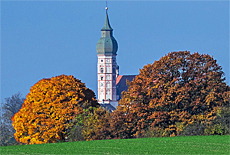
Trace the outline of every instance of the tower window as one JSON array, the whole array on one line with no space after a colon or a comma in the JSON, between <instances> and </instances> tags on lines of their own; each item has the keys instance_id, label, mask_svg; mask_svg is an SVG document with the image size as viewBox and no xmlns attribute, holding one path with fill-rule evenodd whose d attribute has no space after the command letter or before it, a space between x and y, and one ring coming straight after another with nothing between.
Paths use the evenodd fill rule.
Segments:
<instances>
[{"instance_id":1,"label":"tower window","mask_svg":"<svg viewBox=\"0 0 230 155\"><path fill-rule=\"evenodd\" d=\"M103 80L103 77L101 77L101 80Z\"/></svg>"},{"instance_id":2,"label":"tower window","mask_svg":"<svg viewBox=\"0 0 230 155\"><path fill-rule=\"evenodd\" d=\"M101 73L103 73L103 68L101 68Z\"/></svg>"}]
</instances>

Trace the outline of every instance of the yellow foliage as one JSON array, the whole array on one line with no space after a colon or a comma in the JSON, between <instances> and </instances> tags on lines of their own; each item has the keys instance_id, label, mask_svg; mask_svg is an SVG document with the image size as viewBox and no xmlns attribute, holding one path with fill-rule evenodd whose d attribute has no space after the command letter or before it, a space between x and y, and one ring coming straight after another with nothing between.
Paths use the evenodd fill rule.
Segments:
<instances>
[{"instance_id":1,"label":"yellow foliage","mask_svg":"<svg viewBox=\"0 0 230 155\"><path fill-rule=\"evenodd\" d=\"M67 126L71 126L71 120L81 113L84 108L89 108L89 106L95 107L99 106L95 98L95 94L85 86L85 84L80 81L72 76L61 75L47 79L43 79L39 81L33 86L32 86L29 94L27 94L26 99L18 113L15 114L12 119L13 123L12 124L16 130L15 137L16 140L22 143L29 144L38 144L58 141L60 140L64 140L65 135L67 134L65 131ZM85 107L83 106L85 102L90 103Z\"/></svg>"}]
</instances>

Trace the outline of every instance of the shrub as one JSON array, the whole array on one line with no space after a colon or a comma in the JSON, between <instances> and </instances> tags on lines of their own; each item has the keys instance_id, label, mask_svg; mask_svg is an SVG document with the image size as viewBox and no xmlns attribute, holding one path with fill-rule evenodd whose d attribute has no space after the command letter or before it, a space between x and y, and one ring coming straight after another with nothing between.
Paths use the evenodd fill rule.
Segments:
<instances>
[{"instance_id":1,"label":"shrub","mask_svg":"<svg viewBox=\"0 0 230 155\"><path fill-rule=\"evenodd\" d=\"M71 130L70 129L69 135L67 139L68 142L77 141L84 141L85 140L82 134L82 127L80 126L75 125Z\"/></svg>"},{"instance_id":2,"label":"shrub","mask_svg":"<svg viewBox=\"0 0 230 155\"><path fill-rule=\"evenodd\" d=\"M180 136L192 136L201 135L205 135L205 132L204 132L206 128L206 124L201 123L197 122L199 123L196 123L189 125L186 127L185 128L179 135Z\"/></svg>"},{"instance_id":3,"label":"shrub","mask_svg":"<svg viewBox=\"0 0 230 155\"><path fill-rule=\"evenodd\" d=\"M168 134L164 132L166 131L165 130L157 127L155 128L153 128L149 127L145 133L144 136L145 138L156 137L164 137Z\"/></svg>"}]
</instances>

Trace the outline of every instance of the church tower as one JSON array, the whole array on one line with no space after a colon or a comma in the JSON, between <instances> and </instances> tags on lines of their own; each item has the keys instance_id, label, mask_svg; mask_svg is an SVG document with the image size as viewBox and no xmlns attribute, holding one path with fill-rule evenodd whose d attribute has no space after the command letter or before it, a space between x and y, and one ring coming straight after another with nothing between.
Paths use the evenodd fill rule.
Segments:
<instances>
[{"instance_id":1,"label":"church tower","mask_svg":"<svg viewBox=\"0 0 230 155\"><path fill-rule=\"evenodd\" d=\"M98 89L98 103L101 104L109 104L116 108L116 106L118 106L117 96L116 83L116 77L117 77L119 73L118 68L119 68L116 61L116 58L118 46L117 42L113 36L113 30L110 25L108 15L108 9L106 6L106 13L105 22L103 27L101 30L101 37L98 41L96 46L97 52L98 61L97 65Z\"/></svg>"}]
</instances>

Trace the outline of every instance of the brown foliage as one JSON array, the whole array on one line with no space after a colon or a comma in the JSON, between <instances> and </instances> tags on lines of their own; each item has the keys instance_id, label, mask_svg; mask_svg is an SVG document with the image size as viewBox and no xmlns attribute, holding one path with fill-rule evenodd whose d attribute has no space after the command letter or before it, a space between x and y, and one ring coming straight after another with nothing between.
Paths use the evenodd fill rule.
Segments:
<instances>
[{"instance_id":1,"label":"brown foliage","mask_svg":"<svg viewBox=\"0 0 230 155\"><path fill-rule=\"evenodd\" d=\"M55 142L64 140L67 134L66 131L73 126L72 120L76 118L77 115L82 113L84 108L88 108L89 106L96 107L99 105L96 101L94 92L86 87L84 83L77 79L72 76L61 75L59 76L41 80L31 87L30 92L26 97L21 109L12 117L13 125L16 131L14 135L17 141L27 144L35 144Z\"/></svg>"},{"instance_id":2,"label":"brown foliage","mask_svg":"<svg viewBox=\"0 0 230 155\"><path fill-rule=\"evenodd\" d=\"M186 126L196 120L197 121L211 120L215 119L217 107L221 106L225 106L229 104L229 95L230 88L226 85L222 69L211 56L197 53L191 54L187 51L181 52L172 52L151 64L146 65L129 85L127 92L123 92L123 96L119 102L120 108L113 113L123 113L121 116L124 121L125 129L123 127L117 132L125 130L130 137L141 137L150 125L152 128L157 127L163 129L172 136L172 135L176 135L182 130L182 126Z\"/></svg>"},{"instance_id":3,"label":"brown foliage","mask_svg":"<svg viewBox=\"0 0 230 155\"><path fill-rule=\"evenodd\" d=\"M128 123L133 120L128 120L125 114L125 113L124 109L119 106L118 106L116 110L111 113L111 116L109 121L110 123L111 138L120 139L132 138L132 135L130 131L129 132L130 128L128 127Z\"/></svg>"}]
</instances>

